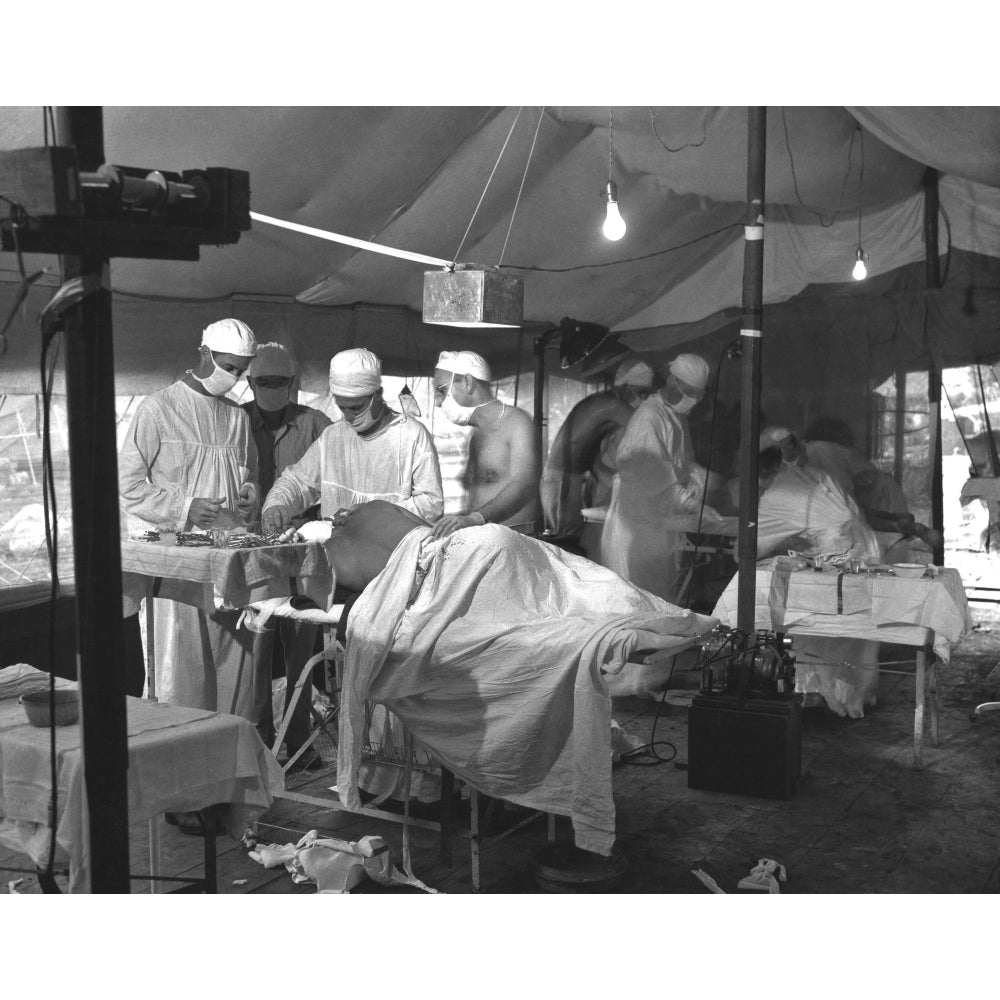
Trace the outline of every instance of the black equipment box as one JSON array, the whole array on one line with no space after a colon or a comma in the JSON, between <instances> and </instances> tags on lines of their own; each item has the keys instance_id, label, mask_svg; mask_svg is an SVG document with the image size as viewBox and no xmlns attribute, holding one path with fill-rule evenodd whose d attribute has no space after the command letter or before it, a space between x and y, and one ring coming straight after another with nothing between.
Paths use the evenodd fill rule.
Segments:
<instances>
[{"instance_id":1,"label":"black equipment box","mask_svg":"<svg viewBox=\"0 0 1000 1000\"><path fill-rule=\"evenodd\" d=\"M716 693L695 695L688 713L688 787L767 798L786 799L792 796L800 776L801 758L801 714L802 696L798 694L773 698L749 697L739 706L736 694Z\"/></svg>"}]
</instances>

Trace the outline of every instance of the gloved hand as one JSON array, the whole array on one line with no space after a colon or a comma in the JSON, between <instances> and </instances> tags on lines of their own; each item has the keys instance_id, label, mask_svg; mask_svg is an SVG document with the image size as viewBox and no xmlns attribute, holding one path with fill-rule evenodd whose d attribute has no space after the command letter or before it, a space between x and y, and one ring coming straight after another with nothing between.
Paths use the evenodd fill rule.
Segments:
<instances>
[{"instance_id":1,"label":"gloved hand","mask_svg":"<svg viewBox=\"0 0 1000 1000\"><path fill-rule=\"evenodd\" d=\"M194 498L189 507L188 518L191 523L202 529L207 530L214 526L221 508L226 498L222 497L219 498Z\"/></svg>"},{"instance_id":2,"label":"gloved hand","mask_svg":"<svg viewBox=\"0 0 1000 1000\"><path fill-rule=\"evenodd\" d=\"M253 520L257 507L257 489L254 483L246 482L239 487L238 498L236 504L238 512L245 522Z\"/></svg>"},{"instance_id":3,"label":"gloved hand","mask_svg":"<svg viewBox=\"0 0 1000 1000\"><path fill-rule=\"evenodd\" d=\"M435 539L446 537L463 528L483 525L486 519L478 512L473 512L469 514L449 515L443 517L433 525L431 537Z\"/></svg>"},{"instance_id":4,"label":"gloved hand","mask_svg":"<svg viewBox=\"0 0 1000 1000\"><path fill-rule=\"evenodd\" d=\"M275 505L267 508L262 514L261 523L261 530L263 534L272 534L281 532L288 526L292 516L292 512L287 506Z\"/></svg>"}]
</instances>

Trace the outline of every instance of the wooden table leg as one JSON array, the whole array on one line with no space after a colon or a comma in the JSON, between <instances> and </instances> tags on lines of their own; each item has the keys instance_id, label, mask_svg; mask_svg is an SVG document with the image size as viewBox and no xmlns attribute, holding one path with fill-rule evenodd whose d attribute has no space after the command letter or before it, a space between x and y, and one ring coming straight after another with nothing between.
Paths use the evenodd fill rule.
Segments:
<instances>
[{"instance_id":1,"label":"wooden table leg","mask_svg":"<svg viewBox=\"0 0 1000 1000\"><path fill-rule=\"evenodd\" d=\"M204 871L205 893L212 894L217 894L217 868L216 845L217 819L217 806L211 806L204 809L201 813L204 830Z\"/></svg>"},{"instance_id":2,"label":"wooden table leg","mask_svg":"<svg viewBox=\"0 0 1000 1000\"><path fill-rule=\"evenodd\" d=\"M441 790L439 819L440 825L440 854L442 863L446 866L450 867L452 860L451 842L452 832L452 803L454 791L454 774L442 765L441 770Z\"/></svg>"},{"instance_id":3,"label":"wooden table leg","mask_svg":"<svg viewBox=\"0 0 1000 1000\"><path fill-rule=\"evenodd\" d=\"M479 808L478 792L470 786L470 835L472 882L473 892L479 893L480 889L480 853Z\"/></svg>"},{"instance_id":4,"label":"wooden table leg","mask_svg":"<svg viewBox=\"0 0 1000 1000\"><path fill-rule=\"evenodd\" d=\"M146 633L146 664L147 686L147 700L157 702L156 691L155 664L155 636L154 593L157 580L152 577L146 577L145 609Z\"/></svg>"},{"instance_id":5,"label":"wooden table leg","mask_svg":"<svg viewBox=\"0 0 1000 1000\"><path fill-rule=\"evenodd\" d=\"M159 824L161 816L152 816L149 820L149 868L151 876L159 876L161 872L161 853L160 830ZM157 883L155 878L150 878L150 894L157 894Z\"/></svg>"},{"instance_id":6,"label":"wooden table leg","mask_svg":"<svg viewBox=\"0 0 1000 1000\"><path fill-rule=\"evenodd\" d=\"M927 657L925 648L918 648L916 652L915 699L914 732L913 765L917 768L924 768L923 749L925 700L926 661Z\"/></svg>"},{"instance_id":7,"label":"wooden table leg","mask_svg":"<svg viewBox=\"0 0 1000 1000\"><path fill-rule=\"evenodd\" d=\"M931 740L936 747L939 743L939 719L937 694L936 658L931 650L927 668L927 690L929 706Z\"/></svg>"}]
</instances>

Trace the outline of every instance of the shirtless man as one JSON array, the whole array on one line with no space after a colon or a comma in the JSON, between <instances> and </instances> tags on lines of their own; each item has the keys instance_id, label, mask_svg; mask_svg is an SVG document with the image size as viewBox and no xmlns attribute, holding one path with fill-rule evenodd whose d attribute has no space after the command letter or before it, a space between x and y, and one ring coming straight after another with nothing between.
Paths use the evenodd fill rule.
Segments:
<instances>
[{"instance_id":1,"label":"shirtless man","mask_svg":"<svg viewBox=\"0 0 1000 1000\"><path fill-rule=\"evenodd\" d=\"M462 482L469 495L469 512L443 516L433 527L434 538L444 537L459 529L491 522L503 524L525 534L536 535L540 509L538 490L540 460L536 452L532 419L523 410L508 406L493 396L490 387L491 376L488 364L480 355L469 351L441 352L434 374L435 399L444 416L454 423L474 427L469 447L469 458Z\"/></svg>"}]
</instances>

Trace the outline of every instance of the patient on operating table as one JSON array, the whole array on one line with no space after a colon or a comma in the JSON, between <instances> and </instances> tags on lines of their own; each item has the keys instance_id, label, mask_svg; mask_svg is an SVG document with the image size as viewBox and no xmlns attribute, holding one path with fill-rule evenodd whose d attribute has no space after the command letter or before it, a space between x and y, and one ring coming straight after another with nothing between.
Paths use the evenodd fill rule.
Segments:
<instances>
[{"instance_id":1,"label":"patient on operating table","mask_svg":"<svg viewBox=\"0 0 1000 1000\"><path fill-rule=\"evenodd\" d=\"M623 672L634 650L680 650L713 627L715 620L672 605L597 564L497 524L469 527L442 538L433 539L430 524L388 502L372 501L354 509L342 525L335 527L326 546L340 587L359 594L348 617L338 740L338 789L348 809L360 808L359 771L363 756L366 704L383 705L441 764L484 794L518 805L572 817L578 847L608 856L615 835L611 772L611 695L607 678Z\"/></svg>"}]
</instances>

